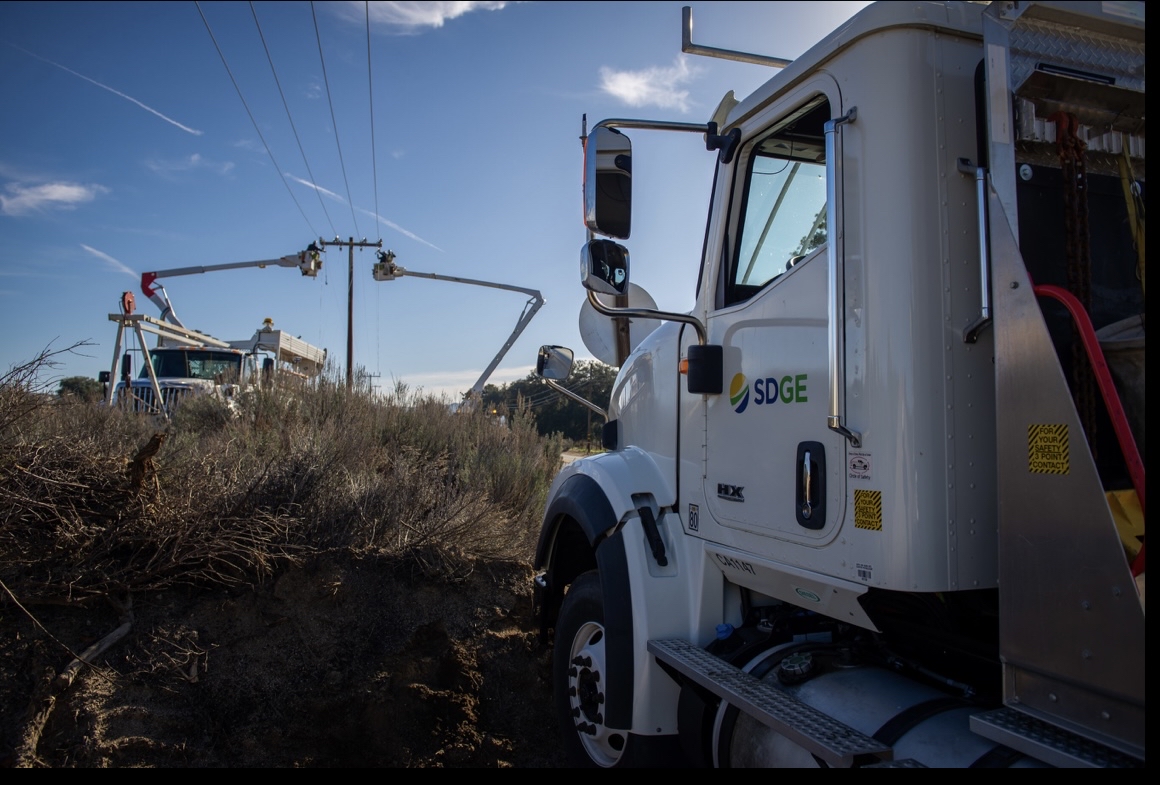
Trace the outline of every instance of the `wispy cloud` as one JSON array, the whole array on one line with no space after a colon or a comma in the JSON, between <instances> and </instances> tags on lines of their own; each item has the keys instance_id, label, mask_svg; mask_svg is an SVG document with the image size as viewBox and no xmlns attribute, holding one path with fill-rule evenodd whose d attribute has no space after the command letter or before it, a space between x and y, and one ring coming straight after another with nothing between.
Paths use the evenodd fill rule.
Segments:
<instances>
[{"instance_id":1,"label":"wispy cloud","mask_svg":"<svg viewBox=\"0 0 1160 785\"><path fill-rule=\"evenodd\" d=\"M5 193L0 193L0 213L15 216L48 209L74 209L77 205L91 201L95 198L97 194L108 192L106 187L98 185L87 185L69 182L50 182L37 184L9 183L4 186Z\"/></svg>"},{"instance_id":2,"label":"wispy cloud","mask_svg":"<svg viewBox=\"0 0 1160 785\"><path fill-rule=\"evenodd\" d=\"M374 218L380 223L400 233L409 238L443 253L441 248L393 222L377 214L373 211L355 207L357 211ZM334 192L286 172L288 178L300 184L310 188L335 201L345 205L347 201L342 197Z\"/></svg>"},{"instance_id":3,"label":"wispy cloud","mask_svg":"<svg viewBox=\"0 0 1160 785\"><path fill-rule=\"evenodd\" d=\"M370 2L369 15L371 23L389 28L391 32L409 34L419 33L423 28L441 28L447 21L474 11L490 11L503 10L509 2L477 2L465 0L456 2ZM365 2L344 2L333 6L340 17L352 22L365 23L368 9Z\"/></svg>"},{"instance_id":4,"label":"wispy cloud","mask_svg":"<svg viewBox=\"0 0 1160 785\"><path fill-rule=\"evenodd\" d=\"M99 259L105 262L113 269L136 279L140 277L138 273L120 261L108 254L84 244L81 244L82 249Z\"/></svg>"},{"instance_id":5,"label":"wispy cloud","mask_svg":"<svg viewBox=\"0 0 1160 785\"><path fill-rule=\"evenodd\" d=\"M406 375L401 378L393 378L396 382L401 381L408 386L420 389L434 395L443 394L457 401L462 393L467 392L478 379L483 369L420 373ZM487 383L500 385L523 379L535 369L533 365L497 369L489 376Z\"/></svg>"},{"instance_id":6,"label":"wispy cloud","mask_svg":"<svg viewBox=\"0 0 1160 785\"><path fill-rule=\"evenodd\" d=\"M224 175L230 172L234 167L234 163L229 161L214 161L203 157L199 154L195 153L187 157L173 160L151 159L145 162L147 167L154 172L163 175L202 169Z\"/></svg>"},{"instance_id":7,"label":"wispy cloud","mask_svg":"<svg viewBox=\"0 0 1160 785\"><path fill-rule=\"evenodd\" d=\"M167 122L188 133L199 136L203 134L203 131L191 128L167 116L136 99L124 93L64 66L9 42L5 42L10 46L34 58L63 70L96 86L112 93L136 105Z\"/></svg>"},{"instance_id":8,"label":"wispy cloud","mask_svg":"<svg viewBox=\"0 0 1160 785\"><path fill-rule=\"evenodd\" d=\"M689 91L679 87L690 81L700 70L689 65L685 57L679 56L672 67L654 67L636 71L618 71L605 66L600 69L601 89L629 106L636 107L652 106L669 109L674 108L683 113L689 111Z\"/></svg>"},{"instance_id":9,"label":"wispy cloud","mask_svg":"<svg viewBox=\"0 0 1160 785\"><path fill-rule=\"evenodd\" d=\"M296 182L312 189L342 204L347 204L346 200L334 192L324 188L304 179L295 176L289 173L285 173L287 177Z\"/></svg>"},{"instance_id":10,"label":"wispy cloud","mask_svg":"<svg viewBox=\"0 0 1160 785\"><path fill-rule=\"evenodd\" d=\"M360 212L374 218L380 223L402 234L407 237L438 251L442 252L444 250L384 217L378 215L372 211L361 208L355 208Z\"/></svg>"}]
</instances>

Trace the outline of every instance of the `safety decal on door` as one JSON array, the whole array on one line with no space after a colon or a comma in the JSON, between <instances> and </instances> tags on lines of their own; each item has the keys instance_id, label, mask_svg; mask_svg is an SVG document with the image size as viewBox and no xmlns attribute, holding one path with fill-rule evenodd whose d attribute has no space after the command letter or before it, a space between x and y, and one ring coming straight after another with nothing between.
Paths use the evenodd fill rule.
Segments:
<instances>
[{"instance_id":1,"label":"safety decal on door","mask_svg":"<svg viewBox=\"0 0 1160 785\"><path fill-rule=\"evenodd\" d=\"M1069 449L1069 433L1067 424L1030 424L1028 428L1028 469L1033 473L1065 475L1070 472Z\"/></svg>"},{"instance_id":2,"label":"safety decal on door","mask_svg":"<svg viewBox=\"0 0 1160 785\"><path fill-rule=\"evenodd\" d=\"M854 522L855 528L876 531L882 531L882 491L854 490Z\"/></svg>"},{"instance_id":3,"label":"safety decal on door","mask_svg":"<svg viewBox=\"0 0 1160 785\"><path fill-rule=\"evenodd\" d=\"M871 472L871 457L869 453L851 452L848 458L848 479L867 480L872 479Z\"/></svg>"}]
</instances>

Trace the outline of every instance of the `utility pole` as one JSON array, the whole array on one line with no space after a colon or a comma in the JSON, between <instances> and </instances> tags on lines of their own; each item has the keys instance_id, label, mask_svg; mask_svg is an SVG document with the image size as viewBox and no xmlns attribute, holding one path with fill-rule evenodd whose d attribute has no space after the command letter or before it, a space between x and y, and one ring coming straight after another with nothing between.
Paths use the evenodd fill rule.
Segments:
<instances>
[{"instance_id":1,"label":"utility pole","mask_svg":"<svg viewBox=\"0 0 1160 785\"><path fill-rule=\"evenodd\" d=\"M353 294L354 290L353 255L354 248L376 247L382 249L382 239L375 242L369 242L364 238L357 243L351 236L346 242L337 237L332 241L327 241L320 238L319 242L322 247L331 246L341 247L345 244L349 249L348 264L348 311L346 365L346 384L348 391L353 389Z\"/></svg>"}]
</instances>

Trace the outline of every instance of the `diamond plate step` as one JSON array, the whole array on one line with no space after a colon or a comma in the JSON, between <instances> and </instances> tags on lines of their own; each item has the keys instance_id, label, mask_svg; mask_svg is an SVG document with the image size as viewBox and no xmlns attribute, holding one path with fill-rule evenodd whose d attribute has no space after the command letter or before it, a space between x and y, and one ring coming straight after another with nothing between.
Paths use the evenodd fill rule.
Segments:
<instances>
[{"instance_id":1,"label":"diamond plate step","mask_svg":"<svg viewBox=\"0 0 1160 785\"><path fill-rule=\"evenodd\" d=\"M875 769L892 768L915 769L928 768L923 763L909 758L890 761L885 761L861 767L862 768L871 768Z\"/></svg>"},{"instance_id":2,"label":"diamond plate step","mask_svg":"<svg viewBox=\"0 0 1160 785\"><path fill-rule=\"evenodd\" d=\"M971 731L1052 765L1060 767L1132 768L1143 768L1143 762L1019 711L1005 708L970 716Z\"/></svg>"},{"instance_id":3,"label":"diamond plate step","mask_svg":"<svg viewBox=\"0 0 1160 785\"><path fill-rule=\"evenodd\" d=\"M685 640L650 640L647 647L659 662L669 665L683 675L727 701L834 767L851 767L866 755L887 760L893 758L892 749L781 691Z\"/></svg>"}]
</instances>

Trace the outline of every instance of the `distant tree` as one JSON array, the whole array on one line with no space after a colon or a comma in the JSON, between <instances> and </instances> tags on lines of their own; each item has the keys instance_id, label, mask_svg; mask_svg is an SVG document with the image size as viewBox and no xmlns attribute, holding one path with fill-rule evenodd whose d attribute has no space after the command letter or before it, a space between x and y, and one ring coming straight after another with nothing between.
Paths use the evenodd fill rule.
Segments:
<instances>
[{"instance_id":1,"label":"distant tree","mask_svg":"<svg viewBox=\"0 0 1160 785\"><path fill-rule=\"evenodd\" d=\"M104 391L102 384L93 378L81 376L75 376L62 379L59 384L58 395L62 398L72 397L88 402L94 402L100 400Z\"/></svg>"},{"instance_id":2,"label":"distant tree","mask_svg":"<svg viewBox=\"0 0 1160 785\"><path fill-rule=\"evenodd\" d=\"M534 374L500 387L488 384L483 390L483 402L489 411L493 409L509 413L526 409L533 417L540 434L560 433L566 438L576 442L587 441L603 424L599 417L584 406L559 393ZM599 406L606 408L609 404L612 388L617 372L615 368L596 361L579 361L574 364L570 377L561 382L563 386Z\"/></svg>"}]
</instances>

